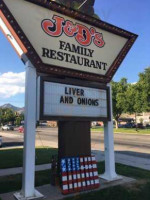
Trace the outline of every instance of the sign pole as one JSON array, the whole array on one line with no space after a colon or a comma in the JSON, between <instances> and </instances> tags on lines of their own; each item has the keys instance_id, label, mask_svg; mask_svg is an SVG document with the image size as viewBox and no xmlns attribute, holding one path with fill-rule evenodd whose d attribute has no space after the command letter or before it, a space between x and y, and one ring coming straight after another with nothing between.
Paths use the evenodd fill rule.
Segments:
<instances>
[{"instance_id":1,"label":"sign pole","mask_svg":"<svg viewBox=\"0 0 150 200\"><path fill-rule=\"evenodd\" d=\"M77 121L69 121L63 122L65 121L60 121L58 124L58 155L59 163L61 159L65 157L71 157L86 156L90 156L91 154L91 135L90 128L91 122L89 121L83 121L85 122Z\"/></svg>"},{"instance_id":2,"label":"sign pole","mask_svg":"<svg viewBox=\"0 0 150 200\"><path fill-rule=\"evenodd\" d=\"M36 133L35 135L36 121L36 70L29 60L26 63L26 74L25 93L25 123L24 142L24 151L23 170L22 190L20 193L15 193L14 196L18 199L27 199L32 197L32 199L37 199L35 198L44 197L39 192L35 190L35 139Z\"/></svg>"},{"instance_id":3,"label":"sign pole","mask_svg":"<svg viewBox=\"0 0 150 200\"><path fill-rule=\"evenodd\" d=\"M114 142L113 125L113 115L111 118L111 121L108 121L104 123L104 136L105 152L105 173L101 175L100 174L100 178L104 179L108 181L111 181L121 179L122 177L116 174L115 165L115 161L114 146ZM110 100L111 114L112 116L112 100L111 87L109 83L108 85L110 89Z\"/></svg>"}]
</instances>

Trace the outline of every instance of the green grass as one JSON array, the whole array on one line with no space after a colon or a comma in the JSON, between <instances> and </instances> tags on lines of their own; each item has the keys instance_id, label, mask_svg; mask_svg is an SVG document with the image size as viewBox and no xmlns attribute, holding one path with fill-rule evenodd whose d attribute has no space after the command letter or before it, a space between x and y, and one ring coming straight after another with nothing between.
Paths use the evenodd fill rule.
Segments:
<instances>
[{"instance_id":1,"label":"green grass","mask_svg":"<svg viewBox=\"0 0 150 200\"><path fill-rule=\"evenodd\" d=\"M137 168L127 166L120 164L116 164L116 169L117 173L126 176L132 177L138 179L138 182L132 187L117 186L112 188L110 188L100 191L92 192L90 193L77 196L67 199L74 200L131 200L129 199L136 200L149 200L150 194L150 171L144 170ZM4 193L19 190L21 189L22 175L11 175L13 176L0 177L0 193ZM35 185L38 186L51 183L50 182L51 172L51 170L44 170L46 171L36 172L35 177ZM104 162L100 162L99 164L98 162L98 169L99 173L103 173L104 171Z\"/></svg>"},{"instance_id":2,"label":"green grass","mask_svg":"<svg viewBox=\"0 0 150 200\"><path fill-rule=\"evenodd\" d=\"M23 150L22 148L19 148L15 149L5 149L7 150L1 149L0 152L0 169L9 168L18 167L22 167L23 163ZM53 148L46 148L38 147L40 148L36 148L36 165L44 164L52 162L51 161L51 156L57 154L57 149Z\"/></svg>"},{"instance_id":3,"label":"green grass","mask_svg":"<svg viewBox=\"0 0 150 200\"><path fill-rule=\"evenodd\" d=\"M16 175L12 175L4 177L0 177L0 194L9 192L14 191L20 190L21 189L22 181L22 175L20 174ZM50 170L46 170L44 171L36 172L35 175L35 185L38 186L46 184L49 184L50 182L50 175L51 171Z\"/></svg>"},{"instance_id":4,"label":"green grass","mask_svg":"<svg viewBox=\"0 0 150 200\"><path fill-rule=\"evenodd\" d=\"M64 198L64 200L149 200L150 198L150 171L144 170L137 168L127 166L120 164L116 164L116 169L117 173L122 175L132 177L137 179L137 183L133 184L134 185L118 186L112 187L102 190L98 191L94 191L89 193L84 194L75 196L76 197ZM98 168L100 173L103 173L104 171L104 162L98 164Z\"/></svg>"},{"instance_id":5,"label":"green grass","mask_svg":"<svg viewBox=\"0 0 150 200\"><path fill-rule=\"evenodd\" d=\"M149 200L150 198L150 182L146 183L148 184L137 186L136 189L133 189L126 187L121 186L117 186L106 189L100 191L92 192L77 196L69 198L65 198L64 200Z\"/></svg>"},{"instance_id":6,"label":"green grass","mask_svg":"<svg viewBox=\"0 0 150 200\"><path fill-rule=\"evenodd\" d=\"M103 132L104 131L103 127L100 127L99 126L91 128L91 130L92 132L97 131Z\"/></svg>"},{"instance_id":7,"label":"green grass","mask_svg":"<svg viewBox=\"0 0 150 200\"><path fill-rule=\"evenodd\" d=\"M141 169L140 168L132 167L125 165L117 163L116 164L116 171L117 173L122 175L125 176L131 177L137 179L146 179L150 180L150 171ZM105 167L105 166L104 162L99 162L98 165L98 170L100 174L104 173Z\"/></svg>"},{"instance_id":8,"label":"green grass","mask_svg":"<svg viewBox=\"0 0 150 200\"><path fill-rule=\"evenodd\" d=\"M138 130L137 132L135 128L121 128L115 129L114 127L114 133L129 133L144 134L150 134L150 129L138 129ZM103 128L101 127L95 127L90 129L92 130L90 131L94 132L99 131L99 132L103 132Z\"/></svg>"},{"instance_id":9,"label":"green grass","mask_svg":"<svg viewBox=\"0 0 150 200\"><path fill-rule=\"evenodd\" d=\"M136 128L117 128L119 129L114 129L114 132L117 133L131 133L144 134L150 134L150 129L140 129L136 130Z\"/></svg>"}]
</instances>

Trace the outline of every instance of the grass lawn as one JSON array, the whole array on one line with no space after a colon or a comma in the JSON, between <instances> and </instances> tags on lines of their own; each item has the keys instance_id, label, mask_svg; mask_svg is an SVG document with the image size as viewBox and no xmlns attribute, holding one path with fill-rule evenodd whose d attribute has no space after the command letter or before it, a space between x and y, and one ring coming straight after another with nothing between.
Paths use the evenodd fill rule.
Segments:
<instances>
[{"instance_id":1,"label":"grass lawn","mask_svg":"<svg viewBox=\"0 0 150 200\"><path fill-rule=\"evenodd\" d=\"M138 130L137 132L135 128L121 128L115 129L114 127L114 133L129 133L144 134L150 134L150 129L138 129ZM94 132L99 131L99 132L103 132L103 128L101 127L95 127L90 129L92 130L90 131Z\"/></svg>"},{"instance_id":2,"label":"grass lawn","mask_svg":"<svg viewBox=\"0 0 150 200\"><path fill-rule=\"evenodd\" d=\"M149 200L150 198L150 171L140 169L119 164L116 164L116 169L117 173L125 176L129 176L137 179L137 183L131 185L121 186L117 186L99 191L93 192L86 194L81 195L70 198L66 198L64 199L73 200ZM11 192L11 191L20 190L21 188L21 184L22 176L20 175L12 175L14 176L0 177L0 193ZM50 183L50 170L45 170L47 171L36 172L36 176L35 180L36 186L38 186ZM103 173L104 171L104 162L100 162L99 164L98 162L98 167L99 173Z\"/></svg>"},{"instance_id":3,"label":"grass lawn","mask_svg":"<svg viewBox=\"0 0 150 200\"><path fill-rule=\"evenodd\" d=\"M136 185L132 188L128 186L117 186L106 189L105 189L101 191L92 192L78 196L76 196L72 198L66 198L63 200L149 200L150 198L150 189L149 191L150 185L150 181L149 183Z\"/></svg>"},{"instance_id":4,"label":"grass lawn","mask_svg":"<svg viewBox=\"0 0 150 200\"><path fill-rule=\"evenodd\" d=\"M4 177L0 177L0 194L9 192L14 191L20 190L21 189L22 181L22 175L20 174L16 175L12 175ZM35 180L36 186L44 185L45 184L49 184L50 182L50 170L46 170L44 171L40 171L35 173Z\"/></svg>"},{"instance_id":5,"label":"grass lawn","mask_svg":"<svg viewBox=\"0 0 150 200\"><path fill-rule=\"evenodd\" d=\"M23 150L22 148L19 148L15 149L1 149L0 152L0 169L9 168L18 167L22 167L23 163ZM36 164L43 164L50 163L51 161L51 156L57 154L57 149L53 148L46 148L38 147L40 148L36 148Z\"/></svg>"},{"instance_id":6,"label":"grass lawn","mask_svg":"<svg viewBox=\"0 0 150 200\"><path fill-rule=\"evenodd\" d=\"M119 164L116 164L117 173L122 175L132 177L137 179L137 182L131 185L116 186L99 191L95 191L77 196L63 199L66 200L150 200L150 171L143 170L138 168L131 167ZM104 163L99 163L98 168L99 166L99 172L102 173L103 173L104 169Z\"/></svg>"}]
</instances>

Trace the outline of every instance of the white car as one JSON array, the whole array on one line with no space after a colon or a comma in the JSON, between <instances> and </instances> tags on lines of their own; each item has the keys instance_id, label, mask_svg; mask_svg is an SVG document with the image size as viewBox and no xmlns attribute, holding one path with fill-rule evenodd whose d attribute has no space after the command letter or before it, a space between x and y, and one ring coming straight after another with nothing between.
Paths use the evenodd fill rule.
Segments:
<instances>
[{"instance_id":1,"label":"white car","mask_svg":"<svg viewBox=\"0 0 150 200\"><path fill-rule=\"evenodd\" d=\"M2 147L3 141L2 140L2 136L0 136L0 147Z\"/></svg>"},{"instance_id":2,"label":"white car","mask_svg":"<svg viewBox=\"0 0 150 200\"><path fill-rule=\"evenodd\" d=\"M6 131L10 130L14 130L14 127L10 125L4 125L3 127L2 125L2 130L8 130Z\"/></svg>"},{"instance_id":3,"label":"white car","mask_svg":"<svg viewBox=\"0 0 150 200\"><path fill-rule=\"evenodd\" d=\"M98 124L96 123L98 122L94 121L92 122L91 123L91 127L94 127Z\"/></svg>"}]
</instances>

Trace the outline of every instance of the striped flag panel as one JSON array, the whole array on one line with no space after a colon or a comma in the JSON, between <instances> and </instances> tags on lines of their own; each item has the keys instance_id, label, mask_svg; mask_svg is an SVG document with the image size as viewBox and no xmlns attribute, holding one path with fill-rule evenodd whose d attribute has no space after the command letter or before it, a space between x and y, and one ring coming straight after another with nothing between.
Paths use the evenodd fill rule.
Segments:
<instances>
[{"instance_id":1,"label":"striped flag panel","mask_svg":"<svg viewBox=\"0 0 150 200\"><path fill-rule=\"evenodd\" d=\"M67 194L75 192L97 188L100 186L98 174L97 165L96 161L95 156L88 156L84 157L77 157L65 158L61 159L61 166L62 184L62 192L63 194Z\"/></svg>"}]
</instances>

